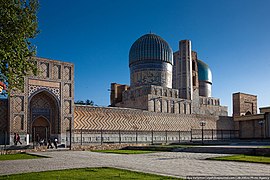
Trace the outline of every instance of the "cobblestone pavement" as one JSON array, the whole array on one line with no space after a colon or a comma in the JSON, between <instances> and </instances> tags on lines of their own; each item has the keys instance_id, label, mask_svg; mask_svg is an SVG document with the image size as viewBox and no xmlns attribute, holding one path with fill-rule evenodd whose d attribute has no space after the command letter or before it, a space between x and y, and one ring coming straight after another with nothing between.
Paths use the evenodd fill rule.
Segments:
<instances>
[{"instance_id":1,"label":"cobblestone pavement","mask_svg":"<svg viewBox=\"0 0 270 180\"><path fill-rule=\"evenodd\" d=\"M205 158L220 156L226 156L223 154L189 153L179 152L165 152L145 154L131 155L110 154L85 151L53 151L51 152L44 152L32 153L35 154L51 157L52 158L46 158L22 160L5 161L1 161L0 168L0 175L21 173L42 171L73 168L96 167L113 167L145 172L179 177L194 176L270 176L270 165L254 163L214 161L209 160L205 160Z\"/></svg>"}]
</instances>

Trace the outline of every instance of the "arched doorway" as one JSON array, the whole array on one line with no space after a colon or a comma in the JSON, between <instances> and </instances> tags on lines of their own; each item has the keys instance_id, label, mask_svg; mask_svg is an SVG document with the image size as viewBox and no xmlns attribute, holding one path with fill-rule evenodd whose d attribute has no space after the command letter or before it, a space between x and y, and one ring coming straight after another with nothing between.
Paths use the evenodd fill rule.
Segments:
<instances>
[{"instance_id":1,"label":"arched doorway","mask_svg":"<svg viewBox=\"0 0 270 180\"><path fill-rule=\"evenodd\" d=\"M33 131L32 129L32 136L34 141L38 141L42 140L42 139L47 141L47 140L50 135L50 124L47 119L41 116L37 118L33 121L32 127Z\"/></svg>"},{"instance_id":2,"label":"arched doorway","mask_svg":"<svg viewBox=\"0 0 270 180\"><path fill-rule=\"evenodd\" d=\"M29 130L29 134L32 134L32 141L36 141L37 142L41 139L48 140L49 138L56 137L60 134L61 123L60 122L59 108L60 106L59 99L51 92L45 89L42 89L32 95L29 100L30 101L29 108L30 117L29 120Z\"/></svg>"}]
</instances>

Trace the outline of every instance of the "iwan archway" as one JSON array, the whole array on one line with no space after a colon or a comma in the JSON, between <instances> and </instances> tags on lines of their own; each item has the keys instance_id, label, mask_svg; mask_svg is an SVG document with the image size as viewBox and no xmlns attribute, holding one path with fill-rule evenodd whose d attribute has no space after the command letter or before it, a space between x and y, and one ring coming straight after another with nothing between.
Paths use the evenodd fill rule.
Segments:
<instances>
[{"instance_id":1,"label":"iwan archway","mask_svg":"<svg viewBox=\"0 0 270 180\"><path fill-rule=\"evenodd\" d=\"M61 126L60 119L59 111L60 105L58 98L53 94L49 91L45 89L43 89L33 94L30 98L29 103L30 101L29 110L29 127L28 131L32 136L31 140L37 142L41 140L42 139L47 140L50 138L57 137L60 133Z\"/></svg>"}]
</instances>

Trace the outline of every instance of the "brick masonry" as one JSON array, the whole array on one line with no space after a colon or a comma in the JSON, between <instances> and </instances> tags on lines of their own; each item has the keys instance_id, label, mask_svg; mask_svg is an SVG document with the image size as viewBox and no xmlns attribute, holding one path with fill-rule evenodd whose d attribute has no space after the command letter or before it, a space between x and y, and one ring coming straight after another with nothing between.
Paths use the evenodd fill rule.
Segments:
<instances>
[{"instance_id":1,"label":"brick masonry","mask_svg":"<svg viewBox=\"0 0 270 180\"><path fill-rule=\"evenodd\" d=\"M229 117L224 117L203 115L187 114L182 114L160 113L146 111L133 109L124 108L106 107L95 107L80 105L75 105L74 122L74 129L93 129L98 130L102 129L111 130L139 130L152 131L150 130L159 131L189 131L192 129L200 129L200 121L206 121L205 129L217 129L217 128L230 130L234 128L233 120Z\"/></svg>"},{"instance_id":2,"label":"brick masonry","mask_svg":"<svg viewBox=\"0 0 270 180\"><path fill-rule=\"evenodd\" d=\"M35 120L41 117L42 118L47 120L49 124L48 128L49 132L48 136L58 137L60 139L65 139L61 136L66 136L66 130L69 129L70 123L73 124L74 94L74 65L70 63L35 57L34 60L37 64L38 70L38 75L36 76L31 75L26 77L23 92L19 91L12 91L8 101L9 105L9 114L8 118L9 126L7 130L12 137L14 133L20 133L22 141L23 141L28 133L30 136L30 142L33 132L32 126ZM11 137L9 141L13 141Z\"/></svg>"}]
</instances>

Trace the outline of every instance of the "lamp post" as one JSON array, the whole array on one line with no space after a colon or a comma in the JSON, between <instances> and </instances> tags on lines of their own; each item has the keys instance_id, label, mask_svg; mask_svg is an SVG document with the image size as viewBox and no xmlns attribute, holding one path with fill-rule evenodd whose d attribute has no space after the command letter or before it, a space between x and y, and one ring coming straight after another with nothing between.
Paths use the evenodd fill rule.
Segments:
<instances>
[{"instance_id":1,"label":"lamp post","mask_svg":"<svg viewBox=\"0 0 270 180\"><path fill-rule=\"evenodd\" d=\"M263 130L264 120L261 120L258 122L261 127L261 140L263 140Z\"/></svg>"},{"instance_id":2,"label":"lamp post","mask_svg":"<svg viewBox=\"0 0 270 180\"><path fill-rule=\"evenodd\" d=\"M204 143L204 129L203 128L206 124L206 122L204 121L200 121L200 125L202 128L202 146Z\"/></svg>"}]
</instances>

